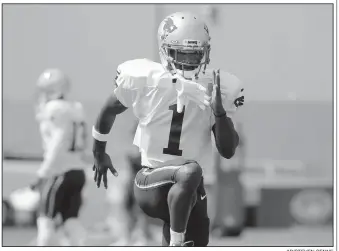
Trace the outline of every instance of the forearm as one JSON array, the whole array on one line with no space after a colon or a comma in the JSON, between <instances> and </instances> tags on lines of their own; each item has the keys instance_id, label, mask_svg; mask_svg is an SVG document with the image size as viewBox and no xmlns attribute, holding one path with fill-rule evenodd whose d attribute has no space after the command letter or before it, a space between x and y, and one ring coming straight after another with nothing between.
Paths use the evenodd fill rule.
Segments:
<instances>
[{"instance_id":1,"label":"forearm","mask_svg":"<svg viewBox=\"0 0 339 251\"><path fill-rule=\"evenodd\" d=\"M98 116L94 127L97 132L101 134L106 135L110 132L116 117L119 114L126 110L127 108L122 105L115 96L116 95L111 95L113 96L110 96L101 110ZM105 152L106 146L107 141L101 141L94 139L93 150L94 153L99 152Z\"/></svg>"},{"instance_id":2,"label":"forearm","mask_svg":"<svg viewBox=\"0 0 339 251\"><path fill-rule=\"evenodd\" d=\"M225 158L230 159L234 154L239 142L239 137L234 127L234 125L231 119L232 118L227 117L226 112L225 115L217 116L215 116L215 124L212 129L214 133L215 138L216 146L220 154Z\"/></svg>"},{"instance_id":3,"label":"forearm","mask_svg":"<svg viewBox=\"0 0 339 251\"><path fill-rule=\"evenodd\" d=\"M62 147L62 143L64 135L64 133L58 133L55 137L45 154L43 162L42 162L40 167L37 172L37 176L40 178L44 178L49 177L52 172L53 174L53 168L57 168L58 167L58 163L56 163L60 157L61 152L63 148Z\"/></svg>"},{"instance_id":4,"label":"forearm","mask_svg":"<svg viewBox=\"0 0 339 251\"><path fill-rule=\"evenodd\" d=\"M38 179L39 178L44 178L49 177L52 172L53 172L52 170L55 165L54 164L57 158L56 153L52 153L45 156L43 161L40 167L37 172Z\"/></svg>"}]
</instances>

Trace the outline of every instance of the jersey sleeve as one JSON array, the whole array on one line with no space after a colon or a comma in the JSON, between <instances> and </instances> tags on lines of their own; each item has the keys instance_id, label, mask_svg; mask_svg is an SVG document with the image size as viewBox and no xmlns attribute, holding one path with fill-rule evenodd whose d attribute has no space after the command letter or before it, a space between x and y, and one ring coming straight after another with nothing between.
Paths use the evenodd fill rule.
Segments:
<instances>
[{"instance_id":1,"label":"jersey sleeve","mask_svg":"<svg viewBox=\"0 0 339 251\"><path fill-rule=\"evenodd\" d=\"M226 112L228 117L233 118L234 115L240 106L244 105L244 87L242 82L235 76L229 73L220 71L220 84L222 100L223 106ZM213 114L212 113L211 124L213 126L215 122Z\"/></svg>"},{"instance_id":2,"label":"jersey sleeve","mask_svg":"<svg viewBox=\"0 0 339 251\"><path fill-rule=\"evenodd\" d=\"M236 112L238 108L244 104L244 88L242 83L238 78L234 77L229 80L233 84L221 83L221 89L223 104L224 108L229 116L233 116Z\"/></svg>"},{"instance_id":3,"label":"jersey sleeve","mask_svg":"<svg viewBox=\"0 0 339 251\"><path fill-rule=\"evenodd\" d=\"M115 78L115 87L114 92L119 101L126 107L132 107L137 98L139 92L140 86L140 81L134 77L130 74L130 70L120 65L117 70L117 74Z\"/></svg>"}]
</instances>

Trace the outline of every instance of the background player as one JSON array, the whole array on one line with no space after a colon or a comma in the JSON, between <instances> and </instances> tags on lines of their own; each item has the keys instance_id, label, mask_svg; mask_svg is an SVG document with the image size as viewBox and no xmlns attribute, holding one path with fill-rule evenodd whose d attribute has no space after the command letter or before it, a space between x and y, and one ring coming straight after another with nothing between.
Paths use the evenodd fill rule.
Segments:
<instances>
[{"instance_id":1,"label":"background player","mask_svg":"<svg viewBox=\"0 0 339 251\"><path fill-rule=\"evenodd\" d=\"M150 231L150 226L148 218L141 210L135 201L133 189L134 187L134 179L138 171L142 169L140 152L139 152L136 147L126 155L128 168L125 170L122 180L122 184L114 184L114 186L110 186L107 191L108 197L107 199L110 207L109 215L106 221L106 226L114 237L118 237L118 240L112 243L111 246L149 246L152 242L152 235ZM137 122L131 131L132 136L134 136L138 125Z\"/></svg>"},{"instance_id":2,"label":"background player","mask_svg":"<svg viewBox=\"0 0 339 251\"><path fill-rule=\"evenodd\" d=\"M126 244L131 243L137 246L149 246L152 240L152 235L150 231L150 227L149 222L146 216L140 209L136 202L133 189L134 187L134 179L137 173L142 169L140 152L136 151L132 151L127 155L127 159L129 167L127 178L125 182L125 186L124 190L125 194L123 204L123 211L126 219L125 223L126 225L125 232L124 236ZM137 127L137 123L131 131L134 137Z\"/></svg>"},{"instance_id":3,"label":"background player","mask_svg":"<svg viewBox=\"0 0 339 251\"><path fill-rule=\"evenodd\" d=\"M37 173L38 178L32 188L40 190L41 196L37 226L38 230L37 241L38 246L49 246L55 234L57 220L56 216L61 215L61 224L69 241L71 246L81 245L85 234L84 230L78 219L79 210L82 203L82 190L85 184L84 159L86 156L84 151L86 146L87 139L86 126L84 112L82 105L78 102L68 100L68 96L70 89L70 82L67 76L61 71L57 69L47 69L40 76L37 82L38 95L39 101L36 108L36 119L38 120L43 143L44 155L44 159Z\"/></svg>"},{"instance_id":4,"label":"background player","mask_svg":"<svg viewBox=\"0 0 339 251\"><path fill-rule=\"evenodd\" d=\"M158 32L159 49L162 65L146 59L129 60L118 67L114 94L110 96L98 117L96 124L93 128L94 146L93 150L95 159L94 168L96 181L99 188L102 179L107 188L107 168L117 177L117 171L113 168L110 158L105 152L108 135L116 116L131 107L139 122L134 141L141 151L143 169L135 176L135 196L139 205L148 216L164 220L163 236L163 245L180 246L188 245L187 241L193 241L195 246L207 246L209 239L209 219L207 213L207 200L203 182L202 168L209 168L213 160L211 134L213 130L218 151L224 158L230 158L234 155L239 139L231 118L238 106L242 105L244 100L242 84L233 74L205 69L209 62L210 38L207 25L196 15L189 13L176 13L169 16L161 23Z\"/></svg>"}]
</instances>

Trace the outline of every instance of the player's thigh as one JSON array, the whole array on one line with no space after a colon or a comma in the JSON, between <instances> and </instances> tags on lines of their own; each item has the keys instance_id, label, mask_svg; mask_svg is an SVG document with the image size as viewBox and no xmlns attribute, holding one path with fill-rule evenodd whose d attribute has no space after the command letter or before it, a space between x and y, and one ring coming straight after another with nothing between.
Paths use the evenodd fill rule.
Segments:
<instances>
[{"instance_id":1,"label":"player's thigh","mask_svg":"<svg viewBox=\"0 0 339 251\"><path fill-rule=\"evenodd\" d=\"M63 221L65 221L70 218L78 217L79 211L82 204L82 190L84 187L86 179L85 178L85 172L82 170L72 170L65 173L64 191L65 191L63 198L63 202L60 208L60 210Z\"/></svg>"},{"instance_id":2,"label":"player's thigh","mask_svg":"<svg viewBox=\"0 0 339 251\"><path fill-rule=\"evenodd\" d=\"M168 193L171 187L175 182L174 178L176 170L181 167L163 167L155 169L148 168L144 168L140 170L137 174L135 178L134 187L134 193L136 201L142 210L149 216L153 218L157 218L161 219L165 221L169 221L169 212L168 205L167 201Z\"/></svg>"},{"instance_id":3,"label":"player's thigh","mask_svg":"<svg viewBox=\"0 0 339 251\"><path fill-rule=\"evenodd\" d=\"M63 194L64 178L63 174L58 176L54 177L48 179L43 186L41 190L41 196L39 210L39 215L46 216L50 218L54 218L59 211L63 203Z\"/></svg>"},{"instance_id":4,"label":"player's thigh","mask_svg":"<svg viewBox=\"0 0 339 251\"><path fill-rule=\"evenodd\" d=\"M169 223L169 212L167 200L169 189L176 183L180 182L184 184L189 183L190 178L195 179L200 175L200 166L195 161L178 159L165 162L162 166L155 169L149 168L142 168L137 174L135 179L134 192L136 200L142 210L148 215L153 218L159 218Z\"/></svg>"}]
</instances>

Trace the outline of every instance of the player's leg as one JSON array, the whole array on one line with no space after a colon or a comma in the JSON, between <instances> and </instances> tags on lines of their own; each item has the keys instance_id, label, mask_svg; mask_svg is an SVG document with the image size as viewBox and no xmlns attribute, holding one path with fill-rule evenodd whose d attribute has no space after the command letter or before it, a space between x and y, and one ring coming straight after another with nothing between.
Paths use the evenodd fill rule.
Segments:
<instances>
[{"instance_id":1,"label":"player's leg","mask_svg":"<svg viewBox=\"0 0 339 251\"><path fill-rule=\"evenodd\" d=\"M201 179L201 182L197 190L197 200L195 205L192 210L188 221L187 228L185 235L185 239L193 241L194 246L203 247L208 245L209 241L209 234L210 222L207 211L207 200L206 193L204 188L203 179ZM163 246L168 246L170 242L170 227L168 223L165 223L163 229Z\"/></svg>"},{"instance_id":2,"label":"player's leg","mask_svg":"<svg viewBox=\"0 0 339 251\"><path fill-rule=\"evenodd\" d=\"M64 231L69 240L71 246L83 246L86 236L86 232L84 228L79 219L79 213L82 203L82 191L84 187L85 183L85 174L83 170L70 170L65 175L65 181L63 201L62 205L60 210L63 222Z\"/></svg>"},{"instance_id":3,"label":"player's leg","mask_svg":"<svg viewBox=\"0 0 339 251\"><path fill-rule=\"evenodd\" d=\"M186 231L188 221L191 211L195 204L197 199L196 192L202 177L202 170L197 162L192 162L184 165L177 171L175 175L175 179L176 183L172 186L168 194L168 203L170 214L170 228L171 238L170 245L181 244L185 241L184 235Z\"/></svg>"},{"instance_id":4,"label":"player's leg","mask_svg":"<svg viewBox=\"0 0 339 251\"><path fill-rule=\"evenodd\" d=\"M135 192L139 205L145 213L154 218L159 218L170 224L171 245L181 245L185 239L185 233L190 213L196 201L196 191L199 185L202 175L202 170L198 163L194 161L187 161L183 164L177 164L179 165L165 163L164 166L157 169L146 169L139 172L136 178L136 187Z\"/></svg>"},{"instance_id":5,"label":"player's leg","mask_svg":"<svg viewBox=\"0 0 339 251\"><path fill-rule=\"evenodd\" d=\"M55 226L54 218L57 213L58 202L57 201L58 193L62 184L63 180L63 176L59 176L48 179L41 189L41 198L40 202L38 215L37 220L37 246L47 246L51 245L54 236L56 231Z\"/></svg>"}]
</instances>

